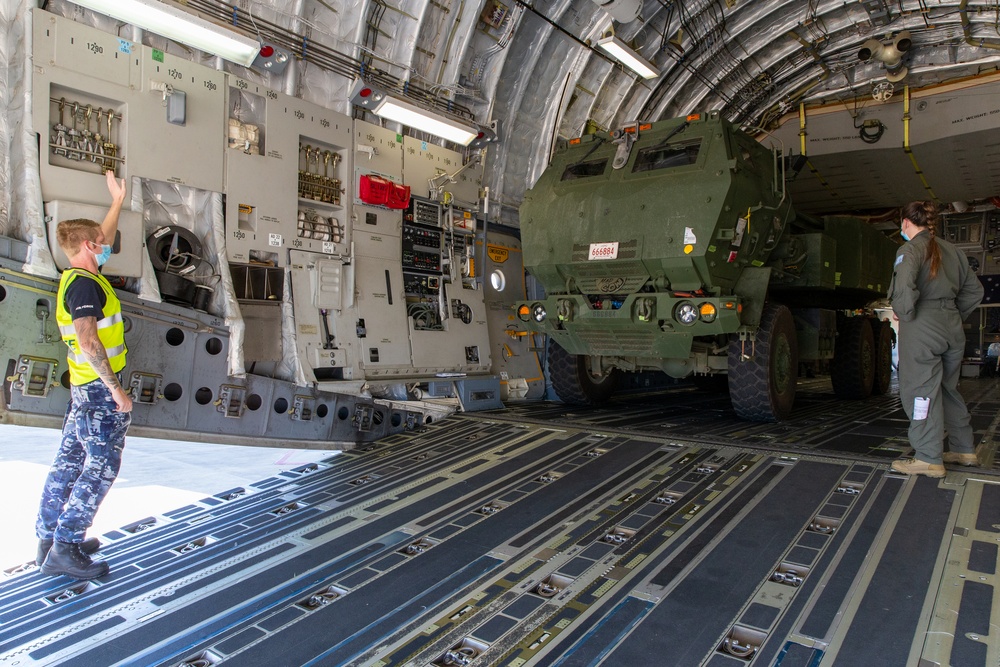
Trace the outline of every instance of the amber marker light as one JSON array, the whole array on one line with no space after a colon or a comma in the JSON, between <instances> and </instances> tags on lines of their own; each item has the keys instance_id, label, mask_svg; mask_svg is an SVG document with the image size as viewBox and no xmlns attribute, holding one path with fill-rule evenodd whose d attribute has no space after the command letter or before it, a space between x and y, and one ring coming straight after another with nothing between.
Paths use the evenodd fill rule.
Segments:
<instances>
[{"instance_id":1,"label":"amber marker light","mask_svg":"<svg viewBox=\"0 0 1000 667\"><path fill-rule=\"evenodd\" d=\"M530 319L531 311L528 305L524 304L519 307L517 313L520 320L526 322Z\"/></svg>"},{"instance_id":2,"label":"amber marker light","mask_svg":"<svg viewBox=\"0 0 1000 667\"><path fill-rule=\"evenodd\" d=\"M699 307L699 313L701 321L708 323L713 322L717 316L717 308L712 304L707 302L701 304Z\"/></svg>"}]
</instances>

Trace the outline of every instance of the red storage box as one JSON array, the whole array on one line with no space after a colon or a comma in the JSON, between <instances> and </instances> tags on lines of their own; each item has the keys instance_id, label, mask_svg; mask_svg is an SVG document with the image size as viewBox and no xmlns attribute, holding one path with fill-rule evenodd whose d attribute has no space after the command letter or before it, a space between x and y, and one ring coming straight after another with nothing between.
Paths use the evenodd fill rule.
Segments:
<instances>
[{"instance_id":1,"label":"red storage box","mask_svg":"<svg viewBox=\"0 0 1000 667\"><path fill-rule=\"evenodd\" d=\"M410 201L410 195L411 191L410 186L400 185L402 184L389 183L390 187L387 206L392 209L404 209L408 208Z\"/></svg>"},{"instance_id":2,"label":"red storage box","mask_svg":"<svg viewBox=\"0 0 1000 667\"><path fill-rule=\"evenodd\" d=\"M390 193L394 184L387 180L378 176L370 175L362 175L360 178L360 191L359 195L362 201L368 204L379 206L387 206L389 201Z\"/></svg>"}]
</instances>

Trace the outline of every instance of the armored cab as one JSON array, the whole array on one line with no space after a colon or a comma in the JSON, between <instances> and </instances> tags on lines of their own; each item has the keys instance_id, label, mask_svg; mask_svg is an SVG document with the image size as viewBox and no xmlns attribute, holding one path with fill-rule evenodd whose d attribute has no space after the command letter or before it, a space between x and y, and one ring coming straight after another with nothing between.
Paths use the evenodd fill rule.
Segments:
<instances>
[{"instance_id":1,"label":"armored cab","mask_svg":"<svg viewBox=\"0 0 1000 667\"><path fill-rule=\"evenodd\" d=\"M546 299L518 303L518 316L529 330L549 334L549 367L557 393L567 402L598 403L612 395L620 371L660 370L674 377L727 375L734 408L746 419L777 420L790 414L800 361L849 360L831 364L835 390L842 396L861 397L887 389L893 340L891 328L857 311L886 293L896 244L861 220L842 217L822 219L796 215L787 195L781 150L766 147L714 113L627 127L610 135L597 134L573 140L552 162L526 196L520 212L525 266L546 291Z\"/></svg>"}]
</instances>

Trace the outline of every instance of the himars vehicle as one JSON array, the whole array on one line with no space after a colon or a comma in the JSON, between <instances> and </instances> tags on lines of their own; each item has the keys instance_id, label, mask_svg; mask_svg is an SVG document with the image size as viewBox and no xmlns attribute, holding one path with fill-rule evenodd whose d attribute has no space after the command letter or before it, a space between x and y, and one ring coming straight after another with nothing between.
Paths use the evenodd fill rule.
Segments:
<instances>
[{"instance_id":1,"label":"himars vehicle","mask_svg":"<svg viewBox=\"0 0 1000 667\"><path fill-rule=\"evenodd\" d=\"M518 303L517 315L532 331L549 334L549 366L555 391L566 402L594 404L610 398L621 372L660 370L675 378L705 378L710 385L726 375L735 412L748 420L779 421L792 411L800 362L829 362L835 392L841 397L860 398L888 390L894 332L868 308L888 290L896 243L861 219L846 217L816 218L795 213L786 189L786 177L792 173L778 147L768 148L714 112L648 124L634 124L610 134L595 134L576 139L558 153L526 197L520 211L525 267L545 289L546 298Z\"/></svg>"}]
</instances>

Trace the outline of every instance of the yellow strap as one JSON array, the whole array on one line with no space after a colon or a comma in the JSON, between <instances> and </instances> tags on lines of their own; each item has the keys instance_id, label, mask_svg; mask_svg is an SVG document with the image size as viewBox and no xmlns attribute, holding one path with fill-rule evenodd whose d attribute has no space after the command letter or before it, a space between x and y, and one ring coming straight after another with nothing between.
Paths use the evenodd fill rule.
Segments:
<instances>
[{"instance_id":1,"label":"yellow strap","mask_svg":"<svg viewBox=\"0 0 1000 667\"><path fill-rule=\"evenodd\" d=\"M909 157L916 173L931 199L937 202L939 201L928 182L913 153L910 144L910 139L909 134L911 117L909 112L910 108L910 93L909 86L904 87L904 112L903 116L904 128L904 135L903 146L904 150Z\"/></svg>"},{"instance_id":2,"label":"yellow strap","mask_svg":"<svg viewBox=\"0 0 1000 667\"><path fill-rule=\"evenodd\" d=\"M806 143L806 116L804 103L800 102L799 109L799 113L800 129L799 133L800 141L800 151L802 156L807 156Z\"/></svg>"}]
</instances>

